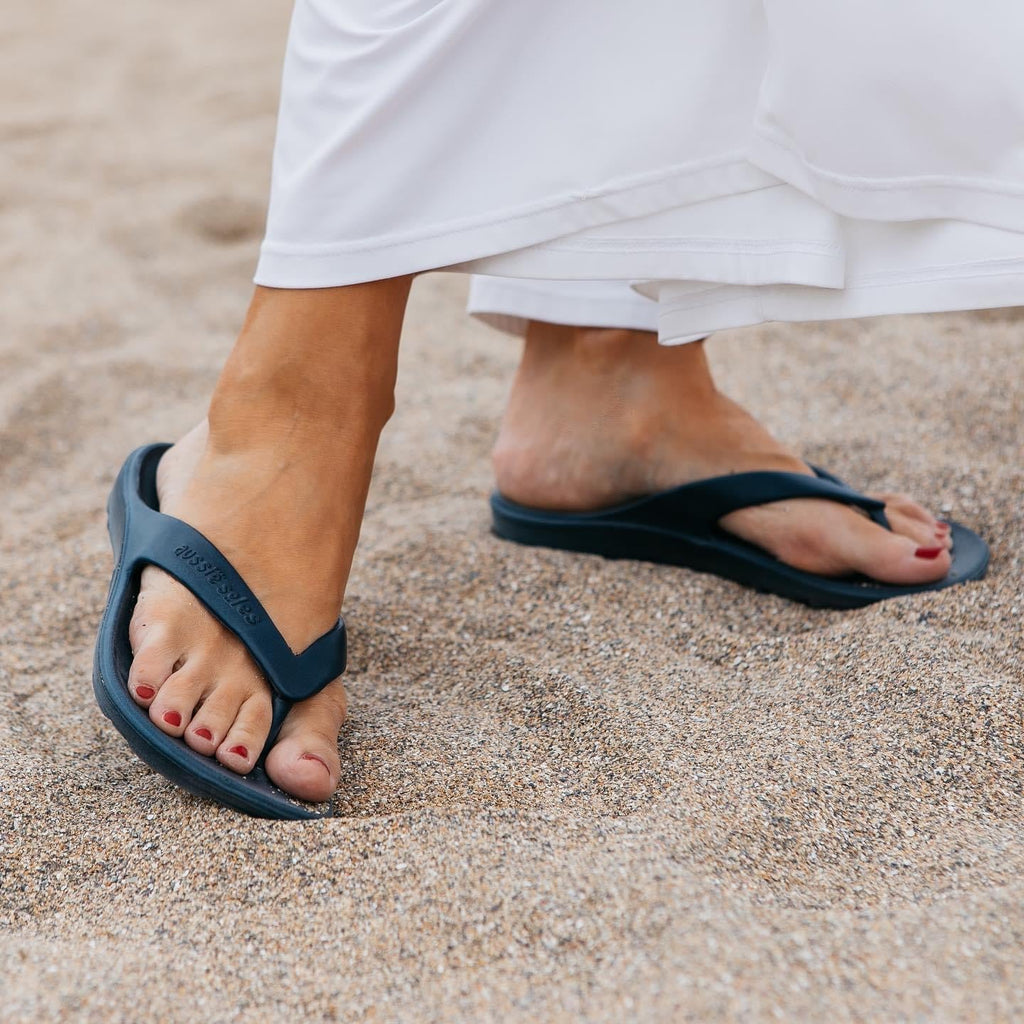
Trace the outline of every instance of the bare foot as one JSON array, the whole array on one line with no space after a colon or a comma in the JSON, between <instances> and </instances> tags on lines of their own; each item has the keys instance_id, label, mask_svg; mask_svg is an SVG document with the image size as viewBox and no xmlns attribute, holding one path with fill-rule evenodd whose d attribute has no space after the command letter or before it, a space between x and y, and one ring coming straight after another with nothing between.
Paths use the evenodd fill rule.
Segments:
<instances>
[{"instance_id":1,"label":"bare foot","mask_svg":"<svg viewBox=\"0 0 1024 1024\"><path fill-rule=\"evenodd\" d=\"M655 336L641 332L569 328L532 322L494 455L498 490L510 500L532 507L565 510L593 509L709 477L758 470L778 470L811 474L811 469L738 406L715 389L701 343L670 348L657 345ZM853 509L821 499L792 499L735 512L723 518L720 526L797 568L820 575L839 576L857 572L888 584L918 584L940 579L949 572L951 543L948 527L907 496L873 495L885 502L891 533Z\"/></svg>"},{"instance_id":2,"label":"bare foot","mask_svg":"<svg viewBox=\"0 0 1024 1024\"><path fill-rule=\"evenodd\" d=\"M209 417L164 455L157 472L160 509L189 523L210 539L243 576L293 650L299 653L336 623L357 540L379 432L391 413L398 336L408 281L311 292L257 292L248 322L220 380ZM272 719L269 686L238 640L211 617L189 591L155 567L145 569L129 633L134 656L128 688L156 726L242 775L252 770L266 743ZM283 790L311 802L327 799L337 786L341 772L336 740L347 706L341 679L292 708L266 761L267 774Z\"/></svg>"}]
</instances>

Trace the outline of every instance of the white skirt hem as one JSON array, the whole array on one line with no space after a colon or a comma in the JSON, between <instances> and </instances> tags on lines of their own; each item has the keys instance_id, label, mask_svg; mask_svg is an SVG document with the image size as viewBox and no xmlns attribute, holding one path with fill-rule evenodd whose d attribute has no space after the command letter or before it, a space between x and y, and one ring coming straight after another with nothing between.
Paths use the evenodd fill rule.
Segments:
<instances>
[{"instance_id":1,"label":"white skirt hem","mask_svg":"<svg viewBox=\"0 0 1024 1024\"><path fill-rule=\"evenodd\" d=\"M521 210L504 211L466 223L442 224L419 230L413 235L389 236L323 245L288 244L269 235L263 242L254 279L257 285L279 288L324 288L360 283L436 269L464 269L469 262L495 255L534 247L539 244L607 224L638 219L676 207L684 207L721 196L746 193L774 183L772 179L740 157L732 155L660 172L642 181L615 182L584 193L563 196ZM596 279L600 274L577 273L568 276L585 279ZM524 273L527 278L547 275Z\"/></svg>"}]
</instances>

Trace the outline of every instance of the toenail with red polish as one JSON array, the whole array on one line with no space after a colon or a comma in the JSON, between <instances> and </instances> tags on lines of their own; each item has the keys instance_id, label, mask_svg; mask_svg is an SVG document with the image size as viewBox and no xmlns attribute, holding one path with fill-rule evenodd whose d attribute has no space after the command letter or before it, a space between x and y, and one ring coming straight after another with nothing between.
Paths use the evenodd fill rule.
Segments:
<instances>
[{"instance_id":1,"label":"toenail with red polish","mask_svg":"<svg viewBox=\"0 0 1024 1024\"><path fill-rule=\"evenodd\" d=\"M182 719L181 714L176 711L167 711L162 716L164 721L172 727L177 727L181 725Z\"/></svg>"},{"instance_id":2,"label":"toenail with red polish","mask_svg":"<svg viewBox=\"0 0 1024 1024\"><path fill-rule=\"evenodd\" d=\"M324 760L318 756L310 753L306 753L301 755L300 759L305 760L312 760L322 765L326 771L330 774L330 770Z\"/></svg>"},{"instance_id":3,"label":"toenail with red polish","mask_svg":"<svg viewBox=\"0 0 1024 1024\"><path fill-rule=\"evenodd\" d=\"M229 749L229 752L235 754L244 759L248 760L248 751L246 747L241 745L237 745Z\"/></svg>"},{"instance_id":4,"label":"toenail with red polish","mask_svg":"<svg viewBox=\"0 0 1024 1024\"><path fill-rule=\"evenodd\" d=\"M929 560L937 558L945 549L941 547L932 547L928 548L922 547L915 550L915 557L922 559Z\"/></svg>"},{"instance_id":5,"label":"toenail with red polish","mask_svg":"<svg viewBox=\"0 0 1024 1024\"><path fill-rule=\"evenodd\" d=\"M154 696L156 691L153 687L146 685L140 685L136 687L136 695L141 699L146 700L150 699Z\"/></svg>"},{"instance_id":6,"label":"toenail with red polish","mask_svg":"<svg viewBox=\"0 0 1024 1024\"><path fill-rule=\"evenodd\" d=\"M209 729L205 728L197 728L195 731L195 735L209 741L213 739L212 733Z\"/></svg>"}]
</instances>

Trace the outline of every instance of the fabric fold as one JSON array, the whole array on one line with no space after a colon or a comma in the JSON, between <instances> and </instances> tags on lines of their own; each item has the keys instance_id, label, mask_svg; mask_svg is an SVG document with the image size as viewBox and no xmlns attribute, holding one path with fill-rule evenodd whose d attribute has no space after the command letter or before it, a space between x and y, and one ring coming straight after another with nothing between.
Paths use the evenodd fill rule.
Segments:
<instances>
[{"instance_id":1,"label":"fabric fold","mask_svg":"<svg viewBox=\"0 0 1024 1024\"><path fill-rule=\"evenodd\" d=\"M668 342L771 319L799 320L1024 304L1024 77L1018 70L1024 35L1024 8L1013 0L982 0L968 9L952 0L899 4L878 0L838 6L795 0L646 1L627 6L608 0L581 5L529 0L504 5L482 0L359 0L340 9L324 0L297 0L286 61L268 227L255 280L274 287L327 287L441 268L524 280L631 281L661 303L661 338Z\"/></svg>"}]
</instances>

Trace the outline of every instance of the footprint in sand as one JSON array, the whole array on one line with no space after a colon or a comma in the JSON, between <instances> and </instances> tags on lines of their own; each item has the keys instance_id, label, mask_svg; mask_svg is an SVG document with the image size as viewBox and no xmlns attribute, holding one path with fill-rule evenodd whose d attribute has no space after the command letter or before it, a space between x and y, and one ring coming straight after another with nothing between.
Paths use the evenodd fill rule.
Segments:
<instances>
[{"instance_id":1,"label":"footprint in sand","mask_svg":"<svg viewBox=\"0 0 1024 1024\"><path fill-rule=\"evenodd\" d=\"M22 487L41 473L62 470L75 460L85 439L92 439L114 422L136 415L141 422L148 420L155 372L160 382L160 392L166 402L188 401L210 389L209 376L202 370L161 366L157 372L152 363L130 360L91 366L87 374L77 374L65 369L52 371L25 389L23 396L0 419L0 487L15 481Z\"/></svg>"},{"instance_id":2,"label":"footprint in sand","mask_svg":"<svg viewBox=\"0 0 1024 1024\"><path fill-rule=\"evenodd\" d=\"M265 208L263 204L252 200L220 195L199 200L186 207L180 215L181 224L191 233L208 242L224 245L253 240L262 236L265 223Z\"/></svg>"}]
</instances>

